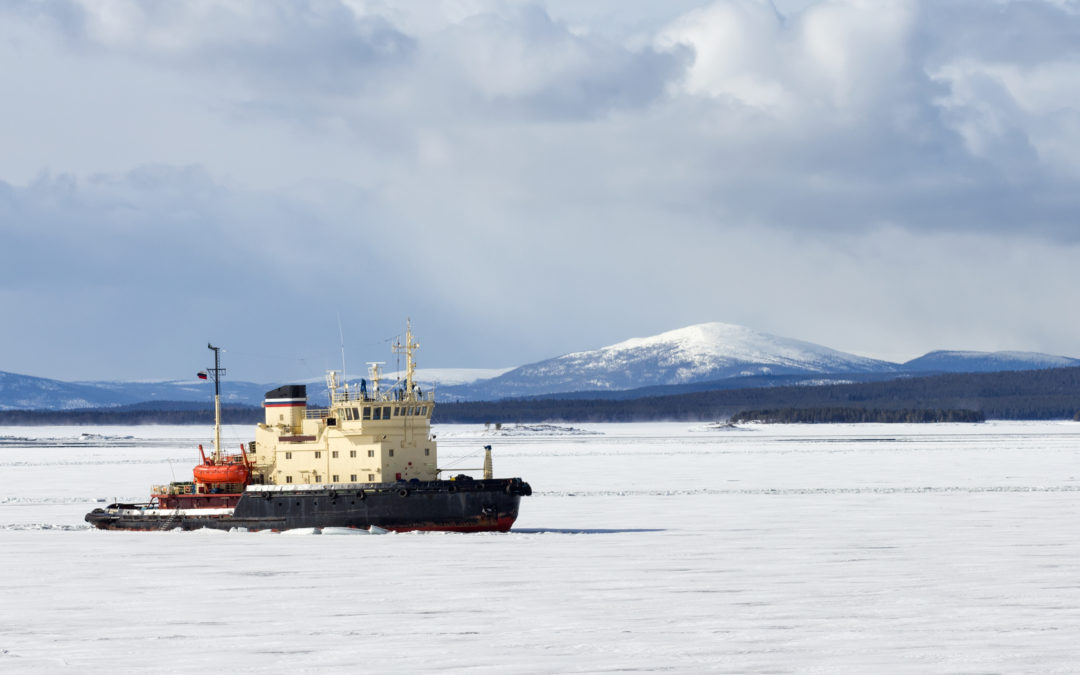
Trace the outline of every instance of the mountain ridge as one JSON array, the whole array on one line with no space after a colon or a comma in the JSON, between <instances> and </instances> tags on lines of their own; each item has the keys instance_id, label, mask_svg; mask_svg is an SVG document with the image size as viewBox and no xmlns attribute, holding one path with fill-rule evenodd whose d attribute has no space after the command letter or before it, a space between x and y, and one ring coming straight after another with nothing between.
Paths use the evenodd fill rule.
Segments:
<instances>
[{"instance_id":1,"label":"mountain ridge","mask_svg":"<svg viewBox=\"0 0 1080 675\"><path fill-rule=\"evenodd\" d=\"M783 375L891 372L899 371L898 364L850 354L812 343L773 335L733 324L711 322L684 327L645 338L633 338L598 349L575 352L521 366L495 378L481 380L465 386L444 388L443 393L464 398L495 398L511 396L529 396L585 390L609 391L654 386L682 384L698 381L758 375Z\"/></svg>"},{"instance_id":2,"label":"mountain ridge","mask_svg":"<svg viewBox=\"0 0 1080 675\"><path fill-rule=\"evenodd\" d=\"M624 398L679 390L703 391L747 385L752 387L838 383L846 377L855 380L955 372L990 372L1080 366L1080 359L1032 352L985 352L936 350L902 364L850 354L805 341L773 335L733 324L710 322L681 328L646 337L635 337L597 349L578 351L510 369L422 369L416 380L427 390L437 381L440 400L491 400L503 398L566 395L572 398ZM0 371L0 409L14 410L113 407L155 401L212 402L212 392L205 382L187 380L68 382ZM265 392L286 382L270 384L229 380L223 390L223 403L259 406ZM313 401L325 400L325 392L313 385L308 393ZM393 376L385 378L384 388L394 382ZM467 380L495 372L495 377ZM445 384L456 379L463 384Z\"/></svg>"}]
</instances>

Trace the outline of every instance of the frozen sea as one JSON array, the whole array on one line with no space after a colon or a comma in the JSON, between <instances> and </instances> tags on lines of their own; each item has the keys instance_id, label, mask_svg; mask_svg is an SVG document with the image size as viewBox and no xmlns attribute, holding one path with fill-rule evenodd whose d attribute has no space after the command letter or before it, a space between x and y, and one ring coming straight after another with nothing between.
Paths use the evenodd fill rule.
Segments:
<instances>
[{"instance_id":1,"label":"frozen sea","mask_svg":"<svg viewBox=\"0 0 1080 675\"><path fill-rule=\"evenodd\" d=\"M768 425L728 429L680 423L575 425L581 434L550 426L498 433L471 426L437 426L441 466L479 467L479 447L492 443L496 476L522 476L535 488L509 534L402 534L345 536L224 532L127 533L89 530L81 518L101 500L144 500L151 484L186 478L212 431L202 427L0 427L0 672L393 672L456 671L511 673L642 671L769 673L801 672L910 673L1079 672L1080 659L1080 423L989 423L969 425ZM226 427L230 444L247 440L248 428Z\"/></svg>"}]
</instances>

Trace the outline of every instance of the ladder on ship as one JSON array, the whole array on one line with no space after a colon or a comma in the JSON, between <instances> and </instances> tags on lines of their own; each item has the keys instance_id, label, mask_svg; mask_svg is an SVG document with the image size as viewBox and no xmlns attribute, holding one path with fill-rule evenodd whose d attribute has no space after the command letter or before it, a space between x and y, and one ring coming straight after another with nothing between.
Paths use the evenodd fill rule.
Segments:
<instances>
[{"instance_id":1,"label":"ladder on ship","mask_svg":"<svg viewBox=\"0 0 1080 675\"><path fill-rule=\"evenodd\" d=\"M159 531L171 530L175 524L179 522L180 516L180 508L178 508L164 520L158 528Z\"/></svg>"}]
</instances>

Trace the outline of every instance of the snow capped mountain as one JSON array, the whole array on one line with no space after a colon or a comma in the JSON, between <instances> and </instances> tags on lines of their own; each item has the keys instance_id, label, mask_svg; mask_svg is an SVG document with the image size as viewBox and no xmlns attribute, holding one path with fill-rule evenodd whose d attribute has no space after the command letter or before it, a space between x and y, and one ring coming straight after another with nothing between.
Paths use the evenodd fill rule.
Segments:
<instances>
[{"instance_id":1,"label":"snow capped mountain","mask_svg":"<svg viewBox=\"0 0 1080 675\"><path fill-rule=\"evenodd\" d=\"M934 351L903 364L903 370L910 372L991 372L1071 367L1080 366L1080 359L1034 352L1003 351L997 352L957 351Z\"/></svg>"},{"instance_id":2,"label":"snow capped mountain","mask_svg":"<svg viewBox=\"0 0 1080 675\"><path fill-rule=\"evenodd\" d=\"M434 384L440 400L488 400L508 397L595 391L615 392L650 387L680 385L714 388L718 385L699 384L734 378L758 376L751 381L733 387L791 383L794 375L799 383L832 383L851 375L876 376L954 372L987 372L1080 366L1080 359L1030 352L934 351L902 365L853 355L804 341L776 336L736 325L714 322L690 326L649 337L635 338L597 349L572 353L512 369L417 369L417 380L426 391ZM0 409L64 409L114 406L154 401L212 402L212 390L205 381L123 382L68 382L0 372ZM283 383L269 384L229 381L223 391L223 403L260 406L264 393ZM325 404L326 395L321 378L306 381L310 401ZM384 375L386 387L396 379L397 373ZM351 374L349 382L358 382L360 378Z\"/></svg>"},{"instance_id":3,"label":"snow capped mountain","mask_svg":"<svg viewBox=\"0 0 1080 675\"><path fill-rule=\"evenodd\" d=\"M691 326L644 338L635 338L599 349L573 353L517 368L495 378L479 381L468 387L453 388L451 393L465 397L492 398L588 390L622 390L648 386L676 384L754 375L892 372L898 370L897 364L852 355L807 342L772 335L736 325L715 322Z\"/></svg>"}]
</instances>

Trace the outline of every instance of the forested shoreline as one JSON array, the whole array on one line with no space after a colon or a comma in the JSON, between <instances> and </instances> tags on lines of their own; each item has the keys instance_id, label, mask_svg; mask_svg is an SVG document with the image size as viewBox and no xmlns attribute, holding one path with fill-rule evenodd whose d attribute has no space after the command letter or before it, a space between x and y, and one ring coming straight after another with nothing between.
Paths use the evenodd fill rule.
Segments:
<instances>
[{"instance_id":1,"label":"forested shoreline","mask_svg":"<svg viewBox=\"0 0 1080 675\"><path fill-rule=\"evenodd\" d=\"M740 411L729 420L734 423L756 422L769 423L937 423L984 422L986 417L980 412L972 410L916 409L900 409L894 410L859 408L789 408L784 409Z\"/></svg>"},{"instance_id":2,"label":"forested shoreline","mask_svg":"<svg viewBox=\"0 0 1080 675\"><path fill-rule=\"evenodd\" d=\"M731 419L754 412L781 416L790 421L819 421L831 416L837 421L879 421L909 417L911 421L972 421L975 414L984 419L1040 420L1051 419L1080 419L1080 367L1031 371L935 375L928 377L904 377L888 381L816 386L791 386L709 391L629 399L531 398L437 404L434 423L486 423L683 421L713 421ZM0 425L84 425L205 424L213 421L212 410L192 409L189 402L170 409L168 401L127 407L56 411L42 410L0 410ZM225 406L222 416L226 423L253 424L264 419L261 407Z\"/></svg>"}]
</instances>

